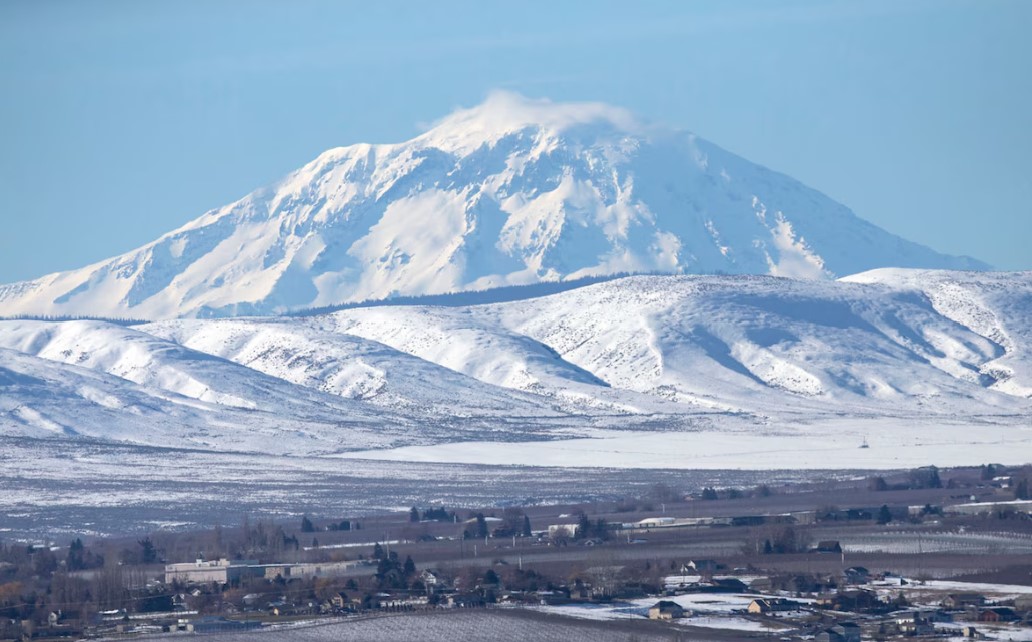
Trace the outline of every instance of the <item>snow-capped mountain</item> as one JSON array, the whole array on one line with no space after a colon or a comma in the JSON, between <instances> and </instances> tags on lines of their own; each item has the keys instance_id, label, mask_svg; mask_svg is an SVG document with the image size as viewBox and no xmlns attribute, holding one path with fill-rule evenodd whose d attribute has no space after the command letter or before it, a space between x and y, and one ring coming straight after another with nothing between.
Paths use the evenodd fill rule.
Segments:
<instances>
[{"instance_id":1,"label":"snow-capped mountain","mask_svg":"<svg viewBox=\"0 0 1032 642\"><path fill-rule=\"evenodd\" d=\"M754 164L689 133L641 123L626 111L599 104L557 104L496 92L478 107L457 111L420 136L400 144L354 145L330 150L277 183L212 211L139 249L90 266L0 287L0 314L127 316L150 319L272 313L287 309L404 295L430 294L628 272L764 274L805 278L830 278L882 267L980 269L987 266L971 259L945 256L890 234L854 215L848 208L790 178Z\"/></svg>"}]
</instances>

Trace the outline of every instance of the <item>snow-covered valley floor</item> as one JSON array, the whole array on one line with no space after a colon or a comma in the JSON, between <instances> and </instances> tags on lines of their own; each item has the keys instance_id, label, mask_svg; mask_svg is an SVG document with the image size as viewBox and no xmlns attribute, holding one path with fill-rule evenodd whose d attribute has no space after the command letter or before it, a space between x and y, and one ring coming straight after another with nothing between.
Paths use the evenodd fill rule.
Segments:
<instances>
[{"instance_id":1,"label":"snow-covered valley floor","mask_svg":"<svg viewBox=\"0 0 1032 642\"><path fill-rule=\"evenodd\" d=\"M345 453L341 458L366 460L535 466L713 470L744 469L769 470L830 470L853 469L882 470L919 467L924 465L961 466L987 462L1023 464L1032 456L1032 425L1013 423L986 423L883 419L842 419L806 426L776 428L750 425L729 418L723 430L708 429L674 432L595 430L583 438L508 443L503 449L490 442L469 442Z\"/></svg>"},{"instance_id":2,"label":"snow-covered valley floor","mask_svg":"<svg viewBox=\"0 0 1032 642\"><path fill-rule=\"evenodd\" d=\"M710 471L704 472L604 468L586 469L511 466L382 462L313 457L290 457L271 454L241 454L155 448L83 440L0 438L0 538L63 539L70 534L95 535L238 524L244 518L295 518L305 513L316 516L348 518L421 505L446 505L450 507L579 502L644 494L656 484L676 481L688 488L709 485L746 487L827 477L824 471Z\"/></svg>"}]
</instances>

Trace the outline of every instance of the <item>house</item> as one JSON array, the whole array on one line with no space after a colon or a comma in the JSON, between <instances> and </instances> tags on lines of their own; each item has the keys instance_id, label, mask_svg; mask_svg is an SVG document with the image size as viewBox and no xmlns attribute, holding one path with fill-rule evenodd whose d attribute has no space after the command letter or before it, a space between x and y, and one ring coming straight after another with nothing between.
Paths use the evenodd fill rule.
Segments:
<instances>
[{"instance_id":1,"label":"house","mask_svg":"<svg viewBox=\"0 0 1032 642\"><path fill-rule=\"evenodd\" d=\"M423 570L420 575L420 579L425 587L426 587L432 591L434 588L438 587L441 581L438 575L434 571L428 570Z\"/></svg>"},{"instance_id":2,"label":"house","mask_svg":"<svg viewBox=\"0 0 1032 642\"><path fill-rule=\"evenodd\" d=\"M1012 622L1019 619L1013 608L1005 607L993 607L979 612L978 621L987 623Z\"/></svg>"},{"instance_id":3,"label":"house","mask_svg":"<svg viewBox=\"0 0 1032 642\"><path fill-rule=\"evenodd\" d=\"M678 619L684 617L684 609L676 603L671 601L663 600L653 605L648 611L648 615L649 619L658 620L665 620Z\"/></svg>"},{"instance_id":4,"label":"house","mask_svg":"<svg viewBox=\"0 0 1032 642\"><path fill-rule=\"evenodd\" d=\"M592 595L591 586L578 581L569 588L569 596L571 600L586 600L591 599Z\"/></svg>"},{"instance_id":5,"label":"house","mask_svg":"<svg viewBox=\"0 0 1032 642\"><path fill-rule=\"evenodd\" d=\"M815 638L816 642L860 642L861 638L861 632L860 628L857 624L850 622L843 622L835 625L818 633Z\"/></svg>"},{"instance_id":6,"label":"house","mask_svg":"<svg viewBox=\"0 0 1032 642\"><path fill-rule=\"evenodd\" d=\"M985 603L985 597L977 593L968 592L966 593L955 593L947 595L942 601L942 605L946 608L956 610L971 607L982 607Z\"/></svg>"},{"instance_id":7,"label":"house","mask_svg":"<svg viewBox=\"0 0 1032 642\"><path fill-rule=\"evenodd\" d=\"M860 612L880 609L885 606L878 598L876 592L861 589L857 590L841 591L835 594L818 598L817 604L823 608L838 611Z\"/></svg>"},{"instance_id":8,"label":"house","mask_svg":"<svg viewBox=\"0 0 1032 642\"><path fill-rule=\"evenodd\" d=\"M837 540L824 540L819 542L812 552L821 553L829 553L840 554L843 552L840 544Z\"/></svg>"},{"instance_id":9,"label":"house","mask_svg":"<svg viewBox=\"0 0 1032 642\"><path fill-rule=\"evenodd\" d=\"M844 572L845 580L847 584L865 584L869 582L870 572L866 567L859 566L847 568Z\"/></svg>"},{"instance_id":10,"label":"house","mask_svg":"<svg viewBox=\"0 0 1032 642\"><path fill-rule=\"evenodd\" d=\"M896 618L896 626L901 634L913 636L930 635L934 633L935 629L930 619L926 618L920 611L915 611Z\"/></svg>"},{"instance_id":11,"label":"house","mask_svg":"<svg viewBox=\"0 0 1032 642\"><path fill-rule=\"evenodd\" d=\"M347 595L343 592L338 592L329 599L333 608L340 610L344 609L348 606L349 602Z\"/></svg>"},{"instance_id":12,"label":"house","mask_svg":"<svg viewBox=\"0 0 1032 642\"><path fill-rule=\"evenodd\" d=\"M750 590L757 592L769 592L773 590L773 583L770 577L761 577L751 580L748 586Z\"/></svg>"}]
</instances>

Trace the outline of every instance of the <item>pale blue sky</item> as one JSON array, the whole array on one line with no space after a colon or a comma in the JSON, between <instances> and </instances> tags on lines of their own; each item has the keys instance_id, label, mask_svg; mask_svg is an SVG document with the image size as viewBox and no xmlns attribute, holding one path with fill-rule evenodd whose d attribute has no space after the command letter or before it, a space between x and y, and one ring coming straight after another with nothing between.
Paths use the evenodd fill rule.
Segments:
<instances>
[{"instance_id":1,"label":"pale blue sky","mask_svg":"<svg viewBox=\"0 0 1032 642\"><path fill-rule=\"evenodd\" d=\"M423 2L15 1L0 1L0 283L76 267L132 249L305 163L326 148L358 142L393 142L406 139L458 106L473 106L495 87L558 100L599 100L627 107L645 118L681 127L821 190L886 229L945 252L971 255L1006 269L1032 269L1032 2L1002 0L850 2Z\"/></svg>"}]
</instances>

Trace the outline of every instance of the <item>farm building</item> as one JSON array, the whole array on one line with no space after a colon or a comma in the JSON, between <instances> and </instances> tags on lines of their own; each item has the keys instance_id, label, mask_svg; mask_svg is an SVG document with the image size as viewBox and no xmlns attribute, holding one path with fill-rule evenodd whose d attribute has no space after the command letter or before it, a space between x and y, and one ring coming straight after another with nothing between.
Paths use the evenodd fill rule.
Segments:
<instances>
[{"instance_id":1,"label":"farm building","mask_svg":"<svg viewBox=\"0 0 1032 642\"><path fill-rule=\"evenodd\" d=\"M684 617L684 609L676 603L671 601L663 600L653 605L648 611L648 615L649 619L662 620L678 619Z\"/></svg>"}]
</instances>

